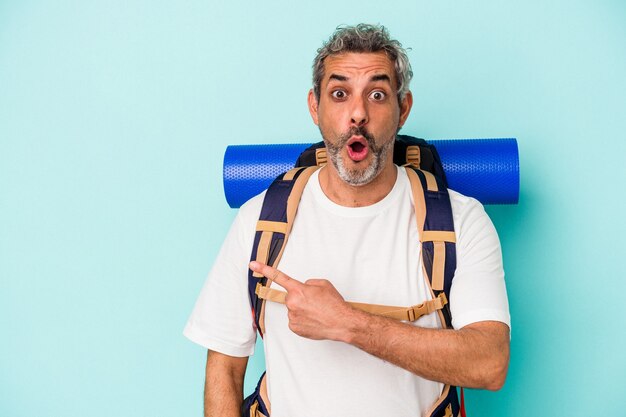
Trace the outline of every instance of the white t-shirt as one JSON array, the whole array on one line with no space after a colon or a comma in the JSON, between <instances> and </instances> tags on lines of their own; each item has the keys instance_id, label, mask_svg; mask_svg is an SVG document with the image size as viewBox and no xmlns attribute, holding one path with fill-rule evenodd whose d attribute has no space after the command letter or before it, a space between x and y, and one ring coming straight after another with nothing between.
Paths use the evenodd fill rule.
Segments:
<instances>
[{"instance_id":1,"label":"white t-shirt","mask_svg":"<svg viewBox=\"0 0 626 417\"><path fill-rule=\"evenodd\" d=\"M366 303L405 306L418 304L432 297L422 274L421 257L409 180L404 169L398 168L397 180L392 190L383 200L370 206L354 208L339 206L327 198L320 187L317 170L305 187L291 234L279 267L286 274L301 281L311 278L325 278L332 282L346 300ZM342 342L311 340L298 336L289 330L285 305L266 302L264 343L272 417L307 416L420 416L440 395L443 384L424 379ZM233 356L247 356L253 354L256 337L247 290L247 266L263 198L263 193L242 206L204 286L184 332L189 339L209 349ZM450 191L457 242L457 268L450 295L450 305L454 328L458 329L477 321L494 320L510 324L500 247L496 231L481 205L475 200ZM415 325L432 328L441 327L436 313L419 318Z\"/></svg>"}]
</instances>

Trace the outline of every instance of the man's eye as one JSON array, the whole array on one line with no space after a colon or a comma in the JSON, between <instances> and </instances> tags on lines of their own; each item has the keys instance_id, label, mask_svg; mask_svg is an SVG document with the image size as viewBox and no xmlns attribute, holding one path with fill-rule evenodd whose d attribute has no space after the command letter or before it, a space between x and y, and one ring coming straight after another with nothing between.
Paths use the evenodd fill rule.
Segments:
<instances>
[{"instance_id":1,"label":"man's eye","mask_svg":"<svg viewBox=\"0 0 626 417\"><path fill-rule=\"evenodd\" d=\"M375 91L370 94L370 98L375 101L381 101L385 99L386 95L384 92L380 91Z\"/></svg>"},{"instance_id":2,"label":"man's eye","mask_svg":"<svg viewBox=\"0 0 626 417\"><path fill-rule=\"evenodd\" d=\"M333 98L341 100L342 99L346 98L346 92L342 90L336 90L331 93L331 94Z\"/></svg>"}]
</instances>

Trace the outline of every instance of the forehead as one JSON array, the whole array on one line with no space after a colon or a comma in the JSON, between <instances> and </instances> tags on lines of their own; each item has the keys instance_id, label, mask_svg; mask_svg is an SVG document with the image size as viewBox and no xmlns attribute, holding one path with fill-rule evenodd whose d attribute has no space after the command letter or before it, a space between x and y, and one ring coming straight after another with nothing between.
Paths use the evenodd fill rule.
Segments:
<instances>
[{"instance_id":1,"label":"forehead","mask_svg":"<svg viewBox=\"0 0 626 417\"><path fill-rule=\"evenodd\" d=\"M395 82L395 71L393 63L384 51L369 53L359 53L351 52L328 56L324 61L324 73L323 84L327 83L331 75L341 75L349 78L368 77L374 75L387 74L389 78Z\"/></svg>"}]
</instances>

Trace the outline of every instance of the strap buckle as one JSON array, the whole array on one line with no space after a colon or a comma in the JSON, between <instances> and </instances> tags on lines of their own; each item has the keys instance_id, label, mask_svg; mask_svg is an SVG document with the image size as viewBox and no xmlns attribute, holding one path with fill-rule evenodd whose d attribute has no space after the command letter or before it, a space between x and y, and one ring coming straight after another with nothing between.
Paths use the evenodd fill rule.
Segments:
<instances>
[{"instance_id":1,"label":"strap buckle","mask_svg":"<svg viewBox=\"0 0 626 417\"><path fill-rule=\"evenodd\" d=\"M411 322L415 321L423 316L442 309L448 303L447 298L444 292L441 292L438 296L430 300L420 304L411 307L406 310L407 316L407 320Z\"/></svg>"}]
</instances>

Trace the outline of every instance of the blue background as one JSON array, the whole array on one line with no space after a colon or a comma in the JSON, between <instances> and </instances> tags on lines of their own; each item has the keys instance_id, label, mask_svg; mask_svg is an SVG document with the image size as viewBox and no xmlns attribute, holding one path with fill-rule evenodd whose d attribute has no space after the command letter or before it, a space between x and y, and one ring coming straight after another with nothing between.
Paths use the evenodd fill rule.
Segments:
<instances>
[{"instance_id":1,"label":"blue background","mask_svg":"<svg viewBox=\"0 0 626 417\"><path fill-rule=\"evenodd\" d=\"M403 132L428 138L475 137L518 137L521 157L521 204L488 208L502 239L513 324L512 357L507 384L499 393L468 391L469 416L623 415L626 390L624 268L626 115L626 3L622 1L400 1L231 2L185 1L0 1L0 416L188 416L201 414L205 350L182 338L182 329L235 212L225 203L221 181L222 155L228 144L310 141L320 137L305 108L314 51L339 23L381 22L412 51L414 108ZM253 380L263 362L255 357L250 372Z\"/></svg>"}]
</instances>

